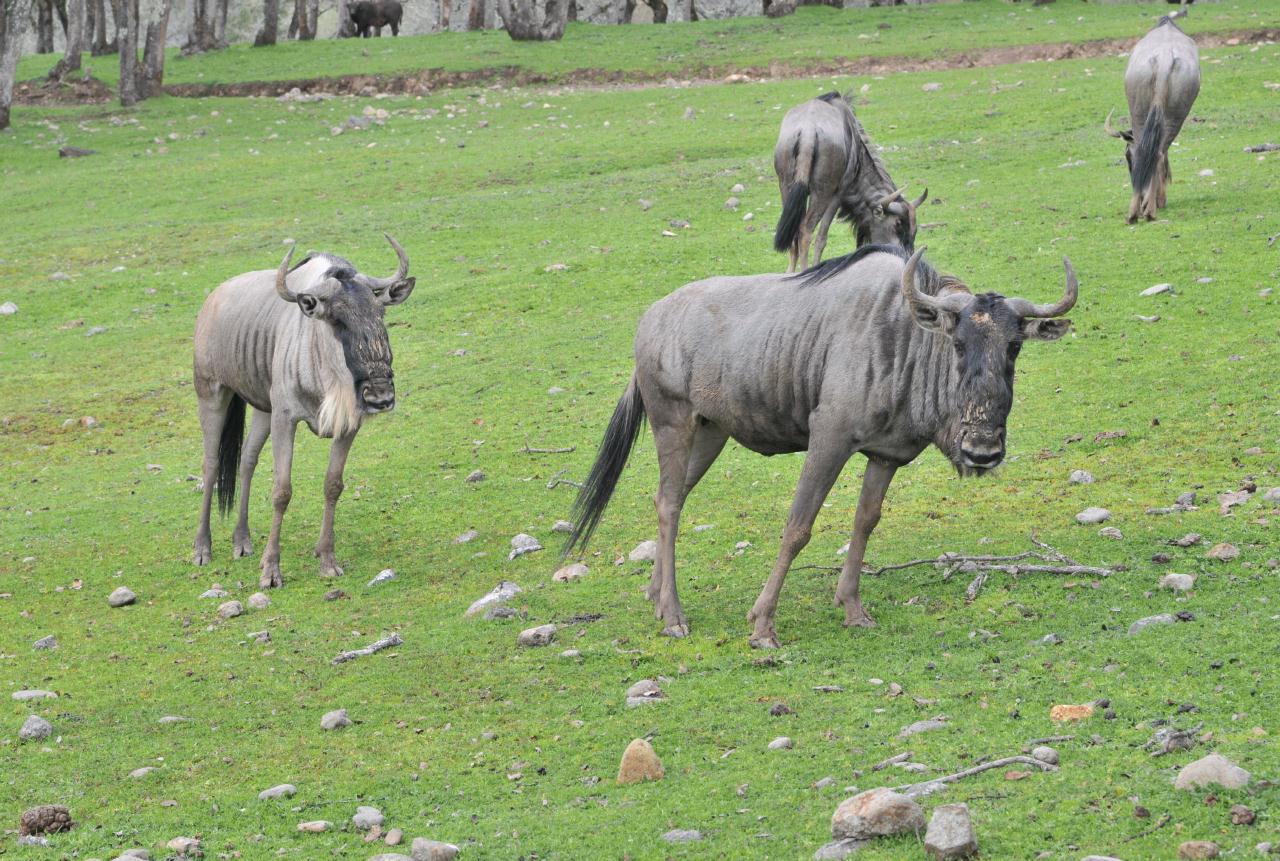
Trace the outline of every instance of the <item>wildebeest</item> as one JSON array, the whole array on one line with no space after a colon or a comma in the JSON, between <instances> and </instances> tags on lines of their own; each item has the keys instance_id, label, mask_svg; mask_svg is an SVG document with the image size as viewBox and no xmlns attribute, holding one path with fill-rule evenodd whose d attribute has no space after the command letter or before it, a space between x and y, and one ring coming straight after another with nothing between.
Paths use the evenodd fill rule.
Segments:
<instances>
[{"instance_id":1,"label":"wildebeest","mask_svg":"<svg viewBox=\"0 0 1280 861\"><path fill-rule=\"evenodd\" d=\"M859 579L868 538L879 520L882 500L896 470L914 459L932 442L964 476L995 469L1005 455L1007 417L1012 405L1015 360L1024 341L1058 339L1071 325L1059 316L1074 306L1079 285L1068 260L1064 297L1050 306L988 292L975 296L955 277L939 274L921 259L923 247L910 256L898 246L866 246L801 274L713 278L689 284L651 306L638 324L633 375L611 418L594 465L576 500L574 527L564 552L589 541L615 488L646 416L652 426L660 468L656 502L659 527L658 551L647 592L669 636L684 636L689 629L675 589L675 544L681 506L730 438L764 455L807 451L776 562L751 612L753 647L777 647L773 614L791 562L809 540L815 516L850 456L859 451L868 458L850 546L835 595L848 627L874 625L860 602Z\"/></svg>"},{"instance_id":2,"label":"wildebeest","mask_svg":"<svg viewBox=\"0 0 1280 861\"><path fill-rule=\"evenodd\" d=\"M396 0L361 0L350 7L349 13L351 20L355 26L359 37L367 38L371 35L381 36L381 29L385 26L390 26L393 36L397 36L403 15L402 4Z\"/></svg>"},{"instance_id":3,"label":"wildebeest","mask_svg":"<svg viewBox=\"0 0 1280 861\"><path fill-rule=\"evenodd\" d=\"M395 403L391 348L383 321L384 307L404 302L415 285L403 247L387 236L400 261L395 275L385 279L360 274L350 262L333 254L311 252L291 270L292 246L277 270L252 271L225 282L210 294L198 315L195 333L194 382L203 437L203 500L194 548L194 564L205 565L211 560L210 515L212 494L216 486L220 511L225 515L234 503L237 469L242 487L238 521L233 534L233 555L238 558L253 553L247 518L250 483L262 446L270 435L274 462L273 521L262 559L261 587L282 586L279 562L281 522L291 498L291 464L296 426L301 420L317 435L333 439L324 485L325 507L317 548L322 577L343 573L334 555L333 521L336 504L343 489L343 471L351 445L366 415L392 410ZM248 439L244 439L245 403L254 408Z\"/></svg>"},{"instance_id":4,"label":"wildebeest","mask_svg":"<svg viewBox=\"0 0 1280 861\"><path fill-rule=\"evenodd\" d=\"M1165 208L1167 184L1172 181L1167 152L1190 112L1200 88L1200 74L1198 52L1195 42L1178 27L1174 19L1183 12L1161 17L1157 25L1138 42L1131 53L1125 76L1125 88L1130 114L1130 131L1117 131L1111 127L1110 112L1103 126L1110 135L1126 140L1126 155L1133 191L1127 221L1132 224L1141 217L1154 221L1158 208Z\"/></svg>"},{"instance_id":5,"label":"wildebeest","mask_svg":"<svg viewBox=\"0 0 1280 861\"><path fill-rule=\"evenodd\" d=\"M916 209L927 196L927 190L913 202L903 198L878 157L872 152L865 132L846 98L832 92L798 105L785 115L775 149L774 162L784 206L773 237L775 250L790 252L788 272L808 267L810 242L814 242L814 263L821 261L831 222L837 215L854 223L857 244L897 244L911 251L916 233Z\"/></svg>"}]
</instances>

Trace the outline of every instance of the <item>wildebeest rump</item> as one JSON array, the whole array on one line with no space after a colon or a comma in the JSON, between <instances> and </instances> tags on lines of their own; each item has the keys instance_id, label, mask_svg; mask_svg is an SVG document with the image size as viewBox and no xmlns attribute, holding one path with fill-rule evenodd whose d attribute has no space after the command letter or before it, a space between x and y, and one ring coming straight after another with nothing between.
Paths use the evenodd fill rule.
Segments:
<instances>
[{"instance_id":1,"label":"wildebeest rump","mask_svg":"<svg viewBox=\"0 0 1280 861\"><path fill-rule=\"evenodd\" d=\"M392 36L397 36L403 15L402 4L396 0L361 0L350 8L350 17L356 28L358 36L367 38L372 35L381 36L381 31L384 26L391 26Z\"/></svg>"},{"instance_id":2,"label":"wildebeest rump","mask_svg":"<svg viewBox=\"0 0 1280 861\"><path fill-rule=\"evenodd\" d=\"M395 401L391 350L383 319L384 307L405 301L415 286L404 250L388 235L400 263L391 278L375 278L359 273L349 261L328 253L312 253L291 270L292 246L278 269L245 273L222 284L208 296L198 316L195 334L194 379L204 444L202 505L193 558L196 566L211 561L210 512L214 489L224 516L234 503L237 470L242 487L238 521L233 536L233 555L238 558L253 553L248 523L248 501L251 478L263 445L270 435L274 462L273 521L262 559L261 587L282 586L279 562L280 527L291 496L291 464L296 424L304 421L316 435L333 438L324 486L325 504L320 537L315 549L323 577L343 573L334 556L333 520L347 454L365 416L393 409ZM254 409L248 440L243 440L246 403Z\"/></svg>"},{"instance_id":3,"label":"wildebeest rump","mask_svg":"<svg viewBox=\"0 0 1280 861\"><path fill-rule=\"evenodd\" d=\"M1130 131L1116 131L1111 126L1109 113L1104 125L1108 134L1126 140L1126 155L1133 191L1127 221L1133 224L1140 216L1154 221L1158 209L1166 207L1167 185L1172 181L1167 152L1190 112L1200 88L1200 74L1198 52L1195 42L1178 27L1174 19L1182 12L1163 17L1134 47L1125 73L1125 88L1130 114Z\"/></svg>"},{"instance_id":4,"label":"wildebeest rump","mask_svg":"<svg viewBox=\"0 0 1280 861\"><path fill-rule=\"evenodd\" d=\"M789 252L789 272L808 267L810 242L814 243L814 264L821 261L831 222L837 215L853 223L858 244L897 244L911 251L916 233L916 209L927 196L927 190L916 201L907 201L895 186L883 164L872 151L865 132L847 99L834 92L798 105L785 115L775 149L774 159L783 205L774 238L775 250Z\"/></svg>"},{"instance_id":5,"label":"wildebeest rump","mask_svg":"<svg viewBox=\"0 0 1280 861\"><path fill-rule=\"evenodd\" d=\"M965 476L996 468L1005 455L1006 418L1011 408L1015 360L1024 341L1058 339L1071 323L1058 317L1075 304L1079 285L1067 260L1065 294L1049 306L991 293L972 295L957 278L938 274L915 254L894 246L867 246L801 274L714 278L689 284L654 304L641 319L635 339L635 370L607 428L596 460L575 504L574 528L564 552L587 543L611 497L646 415L652 427L659 461L658 513L659 547L647 593L669 636L684 636L689 629L675 589L675 542L682 505L731 437L761 455L807 451L775 565L750 614L754 647L778 646L773 614L791 561L808 542L815 516L847 461L857 451L868 458L850 547L835 595L848 627L874 624L860 602L859 579L867 541L878 520L884 494L896 470L933 443Z\"/></svg>"}]
</instances>

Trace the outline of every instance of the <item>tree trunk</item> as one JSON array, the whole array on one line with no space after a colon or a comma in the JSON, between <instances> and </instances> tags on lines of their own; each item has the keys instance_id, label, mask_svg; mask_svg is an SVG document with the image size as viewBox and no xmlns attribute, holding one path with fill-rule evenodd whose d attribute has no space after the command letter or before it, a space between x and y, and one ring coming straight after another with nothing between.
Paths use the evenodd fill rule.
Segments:
<instances>
[{"instance_id":1,"label":"tree trunk","mask_svg":"<svg viewBox=\"0 0 1280 861\"><path fill-rule=\"evenodd\" d=\"M81 68L81 54L84 48L85 34L86 0L68 0L68 22L65 53L49 74L51 80L61 80L69 73Z\"/></svg>"},{"instance_id":2,"label":"tree trunk","mask_svg":"<svg viewBox=\"0 0 1280 861\"><path fill-rule=\"evenodd\" d=\"M258 33L254 42L254 47L269 46L274 46L277 42L279 23L279 0L264 0L264 15L262 28ZM344 5L346 0L340 0L340 5Z\"/></svg>"},{"instance_id":3,"label":"tree trunk","mask_svg":"<svg viewBox=\"0 0 1280 861\"><path fill-rule=\"evenodd\" d=\"M498 0L500 14L508 33L514 41L538 41L559 40L563 35L567 20L568 4L571 0L545 0L545 8L539 9L539 0Z\"/></svg>"},{"instance_id":4,"label":"tree trunk","mask_svg":"<svg viewBox=\"0 0 1280 861\"><path fill-rule=\"evenodd\" d=\"M17 64L25 35L25 28L29 18L31 4L30 0L0 0L0 131L10 126L10 109Z\"/></svg>"},{"instance_id":5,"label":"tree trunk","mask_svg":"<svg viewBox=\"0 0 1280 861\"><path fill-rule=\"evenodd\" d=\"M192 0L192 22L188 41L183 47L183 54L201 53L221 47L225 47L225 42L220 42L218 35L220 13L222 17L222 25L225 29L225 3L221 3L217 0Z\"/></svg>"},{"instance_id":6,"label":"tree trunk","mask_svg":"<svg viewBox=\"0 0 1280 861\"><path fill-rule=\"evenodd\" d=\"M774 18L782 17L794 13L797 6L797 0L764 0L764 13L767 17Z\"/></svg>"},{"instance_id":7,"label":"tree trunk","mask_svg":"<svg viewBox=\"0 0 1280 861\"><path fill-rule=\"evenodd\" d=\"M228 12L229 0L215 0L215 8L213 34L214 48L221 49L228 47L228 43L226 39L226 27Z\"/></svg>"},{"instance_id":8,"label":"tree trunk","mask_svg":"<svg viewBox=\"0 0 1280 861\"><path fill-rule=\"evenodd\" d=\"M443 32L448 31L450 27L452 0L439 0L439 30Z\"/></svg>"},{"instance_id":9,"label":"tree trunk","mask_svg":"<svg viewBox=\"0 0 1280 861\"><path fill-rule=\"evenodd\" d=\"M137 81L137 55L139 0L123 0L123 15L117 21L117 37L120 59L119 97L122 107L132 107L138 102Z\"/></svg>"},{"instance_id":10,"label":"tree trunk","mask_svg":"<svg viewBox=\"0 0 1280 861\"><path fill-rule=\"evenodd\" d=\"M94 57L116 52L116 45L110 37L115 31L114 24L109 24L107 0L88 0L94 23L91 53ZM114 11L117 7L116 2L112 2L111 7Z\"/></svg>"},{"instance_id":11,"label":"tree trunk","mask_svg":"<svg viewBox=\"0 0 1280 861\"><path fill-rule=\"evenodd\" d=\"M36 54L43 54L52 53L54 49L53 34L53 0L36 0L37 17L36 24Z\"/></svg>"},{"instance_id":12,"label":"tree trunk","mask_svg":"<svg viewBox=\"0 0 1280 861\"><path fill-rule=\"evenodd\" d=\"M337 0L337 11L338 23L335 38L348 38L355 35L355 28L350 16L351 4L346 0Z\"/></svg>"},{"instance_id":13,"label":"tree trunk","mask_svg":"<svg viewBox=\"0 0 1280 861\"><path fill-rule=\"evenodd\" d=\"M159 95L162 89L165 59L165 47L169 20L172 8L172 0L164 0L156 21L147 24L143 61L137 85L139 97L144 99Z\"/></svg>"},{"instance_id":14,"label":"tree trunk","mask_svg":"<svg viewBox=\"0 0 1280 861\"><path fill-rule=\"evenodd\" d=\"M318 33L319 0L307 0L308 24L307 35L300 37L307 40L313 40L317 37Z\"/></svg>"},{"instance_id":15,"label":"tree trunk","mask_svg":"<svg viewBox=\"0 0 1280 861\"><path fill-rule=\"evenodd\" d=\"M486 5L485 0L471 0L469 12L467 29L472 31L484 29L486 10Z\"/></svg>"},{"instance_id":16,"label":"tree trunk","mask_svg":"<svg viewBox=\"0 0 1280 861\"><path fill-rule=\"evenodd\" d=\"M303 0L295 0L294 8L290 24L287 33L287 37L290 41L296 38L300 28L299 15L299 11Z\"/></svg>"}]
</instances>

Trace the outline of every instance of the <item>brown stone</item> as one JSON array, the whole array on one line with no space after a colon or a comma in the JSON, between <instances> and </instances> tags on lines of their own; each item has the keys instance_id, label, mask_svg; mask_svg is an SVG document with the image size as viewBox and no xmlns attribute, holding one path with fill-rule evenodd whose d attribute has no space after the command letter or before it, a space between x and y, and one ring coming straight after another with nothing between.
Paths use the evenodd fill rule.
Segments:
<instances>
[{"instance_id":1,"label":"brown stone","mask_svg":"<svg viewBox=\"0 0 1280 861\"><path fill-rule=\"evenodd\" d=\"M69 808L63 805L40 805L26 811L21 815L18 832L20 836L38 835L72 830L75 824L70 817Z\"/></svg>"},{"instance_id":2,"label":"brown stone","mask_svg":"<svg viewBox=\"0 0 1280 861\"><path fill-rule=\"evenodd\" d=\"M885 786L859 793L839 805L832 818L832 835L836 838L851 838L856 840L877 837L919 832L925 828L924 812L915 801Z\"/></svg>"},{"instance_id":3,"label":"brown stone","mask_svg":"<svg viewBox=\"0 0 1280 861\"><path fill-rule=\"evenodd\" d=\"M1231 820L1234 825L1252 825L1256 818L1255 812L1247 806L1240 804L1232 805L1230 812Z\"/></svg>"},{"instance_id":4,"label":"brown stone","mask_svg":"<svg viewBox=\"0 0 1280 861\"><path fill-rule=\"evenodd\" d=\"M1073 705L1061 704L1052 706L1050 713L1050 720L1057 722L1079 721L1091 717L1094 713L1095 709L1092 704Z\"/></svg>"},{"instance_id":5,"label":"brown stone","mask_svg":"<svg viewBox=\"0 0 1280 861\"><path fill-rule=\"evenodd\" d=\"M1196 859L1211 859L1219 857L1219 846L1212 841L1195 840L1183 842L1178 848L1178 858L1187 861L1196 861Z\"/></svg>"},{"instance_id":6,"label":"brown stone","mask_svg":"<svg viewBox=\"0 0 1280 861\"><path fill-rule=\"evenodd\" d=\"M618 785L626 785L651 780L661 780L664 776L664 769L653 747L647 740L638 738L632 741L626 749L621 760L617 780Z\"/></svg>"}]
</instances>

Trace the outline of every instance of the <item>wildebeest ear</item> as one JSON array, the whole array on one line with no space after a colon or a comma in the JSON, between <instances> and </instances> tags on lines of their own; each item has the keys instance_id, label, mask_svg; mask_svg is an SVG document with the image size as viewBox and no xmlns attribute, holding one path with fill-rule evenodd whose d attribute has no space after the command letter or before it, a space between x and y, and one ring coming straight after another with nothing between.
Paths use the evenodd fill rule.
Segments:
<instances>
[{"instance_id":1,"label":"wildebeest ear","mask_svg":"<svg viewBox=\"0 0 1280 861\"><path fill-rule=\"evenodd\" d=\"M911 303L910 310L915 321L924 329L937 332L950 338L958 323L959 314L950 310L922 304Z\"/></svg>"},{"instance_id":2,"label":"wildebeest ear","mask_svg":"<svg viewBox=\"0 0 1280 861\"><path fill-rule=\"evenodd\" d=\"M297 296L297 303L300 309L305 315L314 319L322 319L327 309L327 303L322 299L310 293L299 293Z\"/></svg>"},{"instance_id":3,"label":"wildebeest ear","mask_svg":"<svg viewBox=\"0 0 1280 861\"><path fill-rule=\"evenodd\" d=\"M416 277L410 276L394 283L386 290L376 294L379 301L384 305L395 305L404 302L412 292L416 283Z\"/></svg>"},{"instance_id":4,"label":"wildebeest ear","mask_svg":"<svg viewBox=\"0 0 1280 861\"><path fill-rule=\"evenodd\" d=\"M1044 340L1048 341L1060 339L1069 329L1071 325L1071 320L1066 318L1041 319L1035 318L1029 318L1022 321L1021 326L1023 337L1027 340Z\"/></svg>"}]
</instances>

